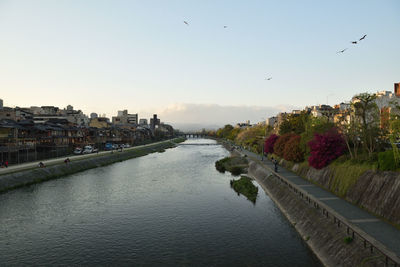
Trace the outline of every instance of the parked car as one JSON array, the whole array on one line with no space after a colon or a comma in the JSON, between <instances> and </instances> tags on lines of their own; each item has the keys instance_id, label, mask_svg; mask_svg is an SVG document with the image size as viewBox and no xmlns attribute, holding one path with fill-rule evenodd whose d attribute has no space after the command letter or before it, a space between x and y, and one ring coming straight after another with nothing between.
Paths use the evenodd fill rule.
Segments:
<instances>
[{"instance_id":1,"label":"parked car","mask_svg":"<svg viewBox=\"0 0 400 267\"><path fill-rule=\"evenodd\" d=\"M118 149L119 148L118 144L113 144L112 147L114 149Z\"/></svg>"},{"instance_id":2,"label":"parked car","mask_svg":"<svg viewBox=\"0 0 400 267\"><path fill-rule=\"evenodd\" d=\"M92 153L96 153L99 152L98 148L93 148L93 149Z\"/></svg>"},{"instance_id":3,"label":"parked car","mask_svg":"<svg viewBox=\"0 0 400 267\"><path fill-rule=\"evenodd\" d=\"M91 146L85 146L83 152L81 153L86 154L94 153L93 152L93 147Z\"/></svg>"},{"instance_id":4,"label":"parked car","mask_svg":"<svg viewBox=\"0 0 400 267\"><path fill-rule=\"evenodd\" d=\"M73 153L76 155L78 155L82 154L82 150L83 152L82 148L77 147L77 149L76 147Z\"/></svg>"},{"instance_id":5,"label":"parked car","mask_svg":"<svg viewBox=\"0 0 400 267\"><path fill-rule=\"evenodd\" d=\"M105 150L112 150L113 148L113 144L111 143L106 143L105 146Z\"/></svg>"},{"instance_id":6,"label":"parked car","mask_svg":"<svg viewBox=\"0 0 400 267\"><path fill-rule=\"evenodd\" d=\"M130 148L131 146L129 144L125 144L125 148Z\"/></svg>"}]
</instances>

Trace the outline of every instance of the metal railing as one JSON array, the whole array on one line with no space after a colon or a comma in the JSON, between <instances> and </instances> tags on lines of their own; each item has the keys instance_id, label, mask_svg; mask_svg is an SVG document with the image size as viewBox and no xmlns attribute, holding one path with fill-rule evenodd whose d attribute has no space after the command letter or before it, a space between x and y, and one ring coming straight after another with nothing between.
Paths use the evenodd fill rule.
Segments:
<instances>
[{"instance_id":1,"label":"metal railing","mask_svg":"<svg viewBox=\"0 0 400 267\"><path fill-rule=\"evenodd\" d=\"M275 177L283 184L285 185L307 203L312 206L316 209L322 211L322 213L327 219L332 218L333 223L334 223L339 227L346 227L347 234L351 234L352 238L355 239L356 237L360 238L363 242L364 248L369 248L371 252L377 251L385 257L385 266L400 266L400 258L396 254L391 251L378 241L373 238L365 232L358 227L349 222L348 220L339 214L331 208L293 183L289 181L283 176L264 165L261 165L269 169L273 175Z\"/></svg>"}]
</instances>

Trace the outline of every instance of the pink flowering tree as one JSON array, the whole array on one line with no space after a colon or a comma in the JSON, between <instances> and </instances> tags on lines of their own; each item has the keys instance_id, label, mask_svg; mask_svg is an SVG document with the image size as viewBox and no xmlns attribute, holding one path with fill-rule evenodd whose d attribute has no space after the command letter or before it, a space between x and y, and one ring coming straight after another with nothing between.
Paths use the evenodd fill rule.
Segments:
<instances>
[{"instance_id":1,"label":"pink flowering tree","mask_svg":"<svg viewBox=\"0 0 400 267\"><path fill-rule=\"evenodd\" d=\"M264 146L264 153L271 154L274 152L274 145L276 141L277 141L279 137L275 134L271 134L265 141Z\"/></svg>"},{"instance_id":2,"label":"pink flowering tree","mask_svg":"<svg viewBox=\"0 0 400 267\"><path fill-rule=\"evenodd\" d=\"M339 134L335 128L334 128L322 134L315 134L313 139L307 144L310 148L310 156L308 159L309 165L317 169L320 169L326 166L334 160L343 154L345 150L345 142L341 134Z\"/></svg>"}]
</instances>

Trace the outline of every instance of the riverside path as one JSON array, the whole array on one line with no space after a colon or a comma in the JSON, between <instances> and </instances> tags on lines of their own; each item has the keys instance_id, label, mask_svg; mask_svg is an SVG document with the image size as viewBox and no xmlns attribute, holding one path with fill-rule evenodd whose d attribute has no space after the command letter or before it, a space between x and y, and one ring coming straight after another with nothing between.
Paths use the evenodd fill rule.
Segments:
<instances>
[{"instance_id":1,"label":"riverside path","mask_svg":"<svg viewBox=\"0 0 400 267\"><path fill-rule=\"evenodd\" d=\"M96 157L112 153L121 153L116 150L111 150L109 151L103 151L96 153L87 154L79 155L72 155L60 157L59 158L47 159L39 161L25 163L21 164L11 165L7 168L0 168L0 175L31 169L38 168L39 162L43 162L45 166L49 166L58 164L62 164L67 157L72 161L80 160L88 158ZM148 144L130 147L131 148L124 148L123 151L128 151L135 150L146 147L156 145L161 143L170 142L175 143L173 144L178 145L178 143L173 142L177 139L173 139L169 140L165 140Z\"/></svg>"},{"instance_id":2,"label":"riverside path","mask_svg":"<svg viewBox=\"0 0 400 267\"><path fill-rule=\"evenodd\" d=\"M299 187L303 190L329 207L337 213L346 219L349 223L354 225L366 233L379 242L389 250L394 253L400 258L400 230L379 218L354 205L330 192L304 179L292 172L280 166L279 167L278 174ZM252 152L242 149L237 152L247 155L250 158L265 166L274 174L274 166L272 162L266 158L262 161L260 160L261 156Z\"/></svg>"}]
</instances>

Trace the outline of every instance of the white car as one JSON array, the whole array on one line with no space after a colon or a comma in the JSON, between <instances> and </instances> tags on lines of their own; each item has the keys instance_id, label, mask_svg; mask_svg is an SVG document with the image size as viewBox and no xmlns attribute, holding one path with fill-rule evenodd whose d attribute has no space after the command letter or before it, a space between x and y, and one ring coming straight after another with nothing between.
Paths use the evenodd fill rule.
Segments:
<instances>
[{"instance_id":1,"label":"white car","mask_svg":"<svg viewBox=\"0 0 400 267\"><path fill-rule=\"evenodd\" d=\"M75 149L73 153L76 155L78 155L82 154L82 149L78 147L76 148Z\"/></svg>"},{"instance_id":2,"label":"white car","mask_svg":"<svg viewBox=\"0 0 400 267\"><path fill-rule=\"evenodd\" d=\"M93 149L94 150L92 146L85 146L83 151L82 154L88 154L93 153Z\"/></svg>"}]
</instances>

